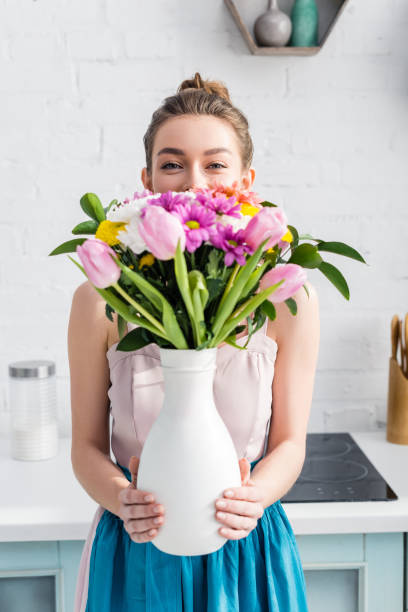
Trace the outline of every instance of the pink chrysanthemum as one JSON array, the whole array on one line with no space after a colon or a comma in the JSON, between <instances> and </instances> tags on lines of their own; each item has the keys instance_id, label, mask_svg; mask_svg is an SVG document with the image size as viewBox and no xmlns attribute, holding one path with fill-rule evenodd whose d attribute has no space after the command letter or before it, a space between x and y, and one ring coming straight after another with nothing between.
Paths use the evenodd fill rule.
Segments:
<instances>
[{"instance_id":1,"label":"pink chrysanthemum","mask_svg":"<svg viewBox=\"0 0 408 612\"><path fill-rule=\"evenodd\" d=\"M134 192L132 199L133 200L144 198L153 194L153 192L148 189L144 189L143 191L139 192ZM130 198L125 198L123 201L123 203L128 203L131 201Z\"/></svg>"},{"instance_id":2,"label":"pink chrysanthemum","mask_svg":"<svg viewBox=\"0 0 408 612\"><path fill-rule=\"evenodd\" d=\"M244 253L248 253L252 254L253 250L249 245L245 244L245 232L241 229L234 231L232 225L223 225L218 223L215 231L212 232L211 239L211 243L215 246L225 251L225 255L224 262L227 267L231 265L235 259L239 265L245 265L246 261Z\"/></svg>"},{"instance_id":3,"label":"pink chrysanthemum","mask_svg":"<svg viewBox=\"0 0 408 612\"><path fill-rule=\"evenodd\" d=\"M172 212L177 205L184 205L191 202L192 196L188 195L184 192L175 192L168 190L167 192L163 193L158 197L146 200L148 205L157 205L162 207L169 212Z\"/></svg>"},{"instance_id":4,"label":"pink chrysanthemum","mask_svg":"<svg viewBox=\"0 0 408 612\"><path fill-rule=\"evenodd\" d=\"M190 253L195 251L201 245L203 241L209 240L212 233L212 227L216 219L216 213L198 204L186 203L188 204L178 204L174 206L172 213L178 216L182 222L186 233L186 248Z\"/></svg>"},{"instance_id":5,"label":"pink chrysanthemum","mask_svg":"<svg viewBox=\"0 0 408 612\"><path fill-rule=\"evenodd\" d=\"M218 214L225 214L234 217L239 218L241 217L240 208L240 204L238 204L235 197L225 198L227 196L223 195L216 197L212 197L212 194L199 192L196 195L196 200L209 209L212 210Z\"/></svg>"}]
</instances>

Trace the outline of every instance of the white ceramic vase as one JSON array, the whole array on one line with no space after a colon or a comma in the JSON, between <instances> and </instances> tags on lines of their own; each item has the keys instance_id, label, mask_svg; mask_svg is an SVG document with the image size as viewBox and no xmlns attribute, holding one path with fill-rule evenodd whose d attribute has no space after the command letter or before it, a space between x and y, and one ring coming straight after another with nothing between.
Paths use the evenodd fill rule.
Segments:
<instances>
[{"instance_id":1,"label":"white ceramic vase","mask_svg":"<svg viewBox=\"0 0 408 612\"><path fill-rule=\"evenodd\" d=\"M221 548L227 540L219 532L221 524L215 517L215 502L228 487L241 487L241 478L237 454L230 434L214 403L213 384L216 365L217 348L199 350L191 349L182 350L159 348L164 381L164 401L160 412L153 424L145 441L140 458L136 487L153 493L157 502L163 504L165 511L165 519L152 542L159 550L172 555L201 555L211 553Z\"/></svg>"}]
</instances>

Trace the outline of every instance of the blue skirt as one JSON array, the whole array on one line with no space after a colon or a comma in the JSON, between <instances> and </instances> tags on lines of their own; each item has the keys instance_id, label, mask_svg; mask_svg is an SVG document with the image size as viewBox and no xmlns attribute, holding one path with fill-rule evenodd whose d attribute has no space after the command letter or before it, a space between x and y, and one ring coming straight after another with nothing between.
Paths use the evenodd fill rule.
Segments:
<instances>
[{"instance_id":1,"label":"blue skirt","mask_svg":"<svg viewBox=\"0 0 408 612\"><path fill-rule=\"evenodd\" d=\"M144 543L133 542L119 517L105 509L97 526L91 552L86 612L308 612L304 575L294 534L281 502L277 501L266 508L256 527L244 538L237 540L227 540L221 548L211 554L188 556L171 555L158 550L151 541ZM130 482L131 478L129 470L118 464ZM251 471L257 463L259 459L251 463Z\"/></svg>"}]
</instances>

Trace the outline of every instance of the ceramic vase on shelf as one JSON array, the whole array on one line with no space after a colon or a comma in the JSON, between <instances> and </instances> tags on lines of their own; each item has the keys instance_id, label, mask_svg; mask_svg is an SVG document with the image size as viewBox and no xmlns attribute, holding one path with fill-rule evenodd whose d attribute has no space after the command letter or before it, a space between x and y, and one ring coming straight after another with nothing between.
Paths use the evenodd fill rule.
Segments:
<instances>
[{"instance_id":1,"label":"ceramic vase on shelf","mask_svg":"<svg viewBox=\"0 0 408 612\"><path fill-rule=\"evenodd\" d=\"M157 502L164 505L166 519L152 542L160 551L175 555L199 555L211 553L221 548L227 540L218 532L221 525L215 516L215 500L222 496L225 488L241 486L241 476L238 457L232 438L214 403L213 384L216 365L217 348L199 350L191 349L167 349L159 347L164 381L164 401L160 412L153 424L145 441L140 458L136 488L154 493Z\"/></svg>"},{"instance_id":2,"label":"ceramic vase on shelf","mask_svg":"<svg viewBox=\"0 0 408 612\"><path fill-rule=\"evenodd\" d=\"M316 4L316 0L295 0L291 13L292 29L292 33L289 45L303 47L318 46L318 9Z\"/></svg>"},{"instance_id":3,"label":"ceramic vase on shelf","mask_svg":"<svg viewBox=\"0 0 408 612\"><path fill-rule=\"evenodd\" d=\"M268 10L257 18L254 24L254 35L258 45L263 46L285 46L291 36L292 26L290 18L282 11L279 8L277 0L269 0L268 5Z\"/></svg>"}]
</instances>

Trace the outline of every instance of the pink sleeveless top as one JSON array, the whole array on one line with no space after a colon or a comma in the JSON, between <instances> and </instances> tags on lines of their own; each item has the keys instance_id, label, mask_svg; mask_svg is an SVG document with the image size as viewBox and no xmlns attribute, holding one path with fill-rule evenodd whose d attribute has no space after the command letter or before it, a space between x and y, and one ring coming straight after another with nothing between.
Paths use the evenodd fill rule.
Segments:
<instances>
[{"instance_id":1,"label":"pink sleeveless top","mask_svg":"<svg viewBox=\"0 0 408 612\"><path fill-rule=\"evenodd\" d=\"M263 326L251 337L246 350L240 350L230 345L226 344L217 348L216 366L213 389L215 404L228 429L234 443L238 458L246 457L250 463L261 457L266 446L272 407L272 385L277 348L277 343L266 334L268 317ZM132 455L140 456L142 448L151 427L161 409L164 393L163 377L160 359L159 345L151 343L140 349L128 352L116 351L117 342L107 350L107 358L109 362L111 386L108 391L112 421L111 443L113 453L118 463L128 468L129 460ZM248 336L243 336L237 339L237 344L244 346ZM136 325L128 323L128 330L135 329Z\"/></svg>"}]
</instances>

